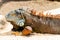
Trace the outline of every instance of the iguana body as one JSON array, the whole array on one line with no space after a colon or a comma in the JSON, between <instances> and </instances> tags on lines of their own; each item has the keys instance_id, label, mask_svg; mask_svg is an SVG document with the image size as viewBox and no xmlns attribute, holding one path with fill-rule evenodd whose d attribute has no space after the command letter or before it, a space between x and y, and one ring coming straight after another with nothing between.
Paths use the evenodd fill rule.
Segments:
<instances>
[{"instance_id":1,"label":"iguana body","mask_svg":"<svg viewBox=\"0 0 60 40\"><path fill-rule=\"evenodd\" d=\"M38 17L38 16L32 15L32 14L23 9L17 9L17 10L12 11L6 15L6 18L8 21L12 22L13 25L14 25L14 29L13 30L15 29L15 30L21 30L21 28L20 28L21 26L18 24L20 19L20 20L22 17L20 17L22 13L24 17L23 16L24 20L25 20L24 25L22 26L22 28L25 28L25 26L31 26L34 32L38 32L38 33L53 33L53 34L60 34L60 19L57 18L51 18L51 17L41 17L40 16ZM17 22L18 22L18 23Z\"/></svg>"}]
</instances>

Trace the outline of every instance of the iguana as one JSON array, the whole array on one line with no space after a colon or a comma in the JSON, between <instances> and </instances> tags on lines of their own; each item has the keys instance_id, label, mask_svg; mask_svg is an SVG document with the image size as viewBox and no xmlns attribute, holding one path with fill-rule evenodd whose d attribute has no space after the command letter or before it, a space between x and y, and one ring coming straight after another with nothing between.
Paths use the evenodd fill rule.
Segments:
<instances>
[{"instance_id":1,"label":"iguana","mask_svg":"<svg viewBox=\"0 0 60 40\"><path fill-rule=\"evenodd\" d=\"M20 31L21 30L22 31L26 26L30 26L32 28L33 32L42 33L57 34L60 34L60 19L58 18L47 17L37 16L32 14L32 12L28 12L28 11L21 8L20 9L14 10L8 13L6 16L7 21L10 21L14 26L13 30L16 31Z\"/></svg>"}]
</instances>

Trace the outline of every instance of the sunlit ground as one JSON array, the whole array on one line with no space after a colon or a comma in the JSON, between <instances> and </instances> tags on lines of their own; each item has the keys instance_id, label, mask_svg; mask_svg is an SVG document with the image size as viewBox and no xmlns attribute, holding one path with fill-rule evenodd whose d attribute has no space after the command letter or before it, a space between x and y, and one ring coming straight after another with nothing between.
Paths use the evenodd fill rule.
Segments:
<instances>
[{"instance_id":1,"label":"sunlit ground","mask_svg":"<svg viewBox=\"0 0 60 40\"><path fill-rule=\"evenodd\" d=\"M21 2L10 2L3 4L0 10L0 13L4 15L10 11L16 9L20 8L21 7L28 7L36 9L38 11L45 11L53 9L55 9L59 8L57 11L60 13L59 11L60 11L60 2L23 2L19 1ZM42 34L38 33L40 34L36 34L28 36L21 36L9 35L2 36L1 34L0 39L1 40L3 40L1 39L6 40L60 40L60 35L56 35L48 34ZM52 7L52 5L53 5L53 6ZM55 10L55 12L56 12L56 11Z\"/></svg>"}]
</instances>

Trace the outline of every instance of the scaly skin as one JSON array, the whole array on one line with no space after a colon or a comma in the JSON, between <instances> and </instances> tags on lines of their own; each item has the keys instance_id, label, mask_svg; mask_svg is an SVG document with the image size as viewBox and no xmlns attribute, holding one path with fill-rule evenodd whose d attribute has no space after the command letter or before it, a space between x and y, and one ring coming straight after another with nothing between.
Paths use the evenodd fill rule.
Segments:
<instances>
[{"instance_id":1,"label":"scaly skin","mask_svg":"<svg viewBox=\"0 0 60 40\"><path fill-rule=\"evenodd\" d=\"M14 29L17 30L19 30L20 27L22 31L25 21L23 14L24 10L20 9L18 10L16 10L12 11L6 15L7 22L8 21L9 21L14 25ZM21 13L22 11L22 15ZM19 11L20 11L20 12L19 13ZM22 18L22 16L23 16L23 17Z\"/></svg>"},{"instance_id":2,"label":"scaly skin","mask_svg":"<svg viewBox=\"0 0 60 40\"><path fill-rule=\"evenodd\" d=\"M6 18L8 21L12 22L13 25L14 25L14 27L17 31L18 29L21 30L21 29L19 29L20 25L17 24L17 20L19 24L19 19L21 19L20 15L21 16L21 14L23 14L25 22L24 23L23 29L25 26L31 26L34 32L38 32L38 33L51 33L51 34L60 34L60 19L59 18L51 18L51 17L40 17L40 16L32 15L32 13L27 12L26 10L23 9L17 9L16 11L15 10L11 12L6 15ZM19 10L17 11L17 10ZM18 11L20 11L18 12ZM22 13L20 14L20 13ZM19 15L19 16L18 16ZM18 19L17 19L18 18Z\"/></svg>"}]
</instances>

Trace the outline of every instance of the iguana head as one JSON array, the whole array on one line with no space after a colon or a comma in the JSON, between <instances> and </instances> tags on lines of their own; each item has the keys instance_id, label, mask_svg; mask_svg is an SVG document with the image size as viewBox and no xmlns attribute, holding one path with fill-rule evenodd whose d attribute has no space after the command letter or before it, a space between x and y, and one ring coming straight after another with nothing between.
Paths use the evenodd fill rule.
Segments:
<instances>
[{"instance_id":1,"label":"iguana head","mask_svg":"<svg viewBox=\"0 0 60 40\"><path fill-rule=\"evenodd\" d=\"M24 26L25 21L24 17L24 13L26 13L25 10L21 9L17 9L17 10L12 11L7 14L6 17L7 20L10 21L14 22L15 24L20 26L20 27Z\"/></svg>"}]
</instances>

